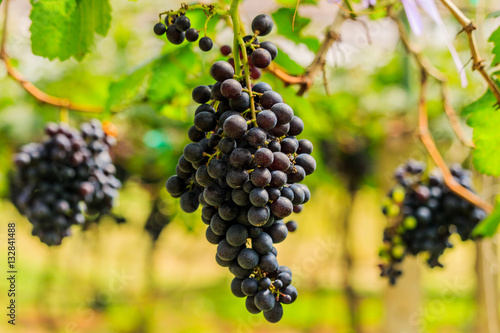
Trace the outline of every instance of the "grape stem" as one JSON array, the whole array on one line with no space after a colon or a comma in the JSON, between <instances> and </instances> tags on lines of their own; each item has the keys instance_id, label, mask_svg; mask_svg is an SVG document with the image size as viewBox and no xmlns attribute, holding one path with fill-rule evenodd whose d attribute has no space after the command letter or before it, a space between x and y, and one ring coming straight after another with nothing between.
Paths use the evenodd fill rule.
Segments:
<instances>
[{"instance_id":1,"label":"grape stem","mask_svg":"<svg viewBox=\"0 0 500 333\"><path fill-rule=\"evenodd\" d=\"M256 127L257 125L256 118L256 114L254 101L252 97L252 90L248 58L245 43L243 40L241 30L241 24L238 11L239 0L233 0L230 7L229 11L233 24L233 31L234 35L233 42L233 48L235 68L237 77L241 75L241 69L240 60L238 54L240 49L243 57L244 75L247 87L250 97L250 108L252 116L252 121Z\"/></svg>"},{"instance_id":2,"label":"grape stem","mask_svg":"<svg viewBox=\"0 0 500 333\"><path fill-rule=\"evenodd\" d=\"M485 68L486 67L484 63L485 61L480 55L475 37L473 33L476 28L474 22L467 17L451 0L440 0L443 4L450 12L455 18L462 27L462 31L464 31L467 35L469 46L470 51L472 59L472 71L477 70L481 75L486 82L490 90L491 90L497 101L497 106L500 106L500 89L495 82L487 72Z\"/></svg>"}]
</instances>

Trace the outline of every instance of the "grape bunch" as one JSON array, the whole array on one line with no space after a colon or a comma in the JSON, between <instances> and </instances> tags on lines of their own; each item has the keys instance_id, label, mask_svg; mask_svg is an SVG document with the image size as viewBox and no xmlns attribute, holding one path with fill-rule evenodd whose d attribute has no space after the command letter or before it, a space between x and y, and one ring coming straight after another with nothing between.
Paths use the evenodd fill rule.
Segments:
<instances>
[{"instance_id":1,"label":"grape bunch","mask_svg":"<svg viewBox=\"0 0 500 333\"><path fill-rule=\"evenodd\" d=\"M312 156L313 146L309 140L296 138L305 129L302 120L294 115L294 111L270 85L262 81L248 88L245 78L235 76L235 69L228 61L216 61L209 71L216 82L210 86L202 85L195 88L192 93L193 100L200 104L196 110L193 125L187 133L192 142L186 145L176 167L176 174L167 180L166 188L170 195L180 199L180 208L186 212L193 213L202 205L201 219L207 226L206 239L217 247L215 259L220 266L225 267L235 276L231 284L231 290L236 297L246 298L246 307L249 312L255 314L262 312L268 321L274 323L279 321L283 314L282 304L291 304L297 299L297 290L292 284L292 273L288 267L278 265L277 251L273 244L283 242L289 233L297 228L296 222L291 221L286 224L282 221L294 212L301 212L303 204L310 200L309 187L299 183L316 170L316 162ZM259 15L252 25L255 34L268 34L272 26L272 19L265 14L266 30L254 23L262 19L263 15Z\"/></svg>"},{"instance_id":2,"label":"grape bunch","mask_svg":"<svg viewBox=\"0 0 500 333\"><path fill-rule=\"evenodd\" d=\"M109 213L116 199L121 183L114 175L116 171L109 154L109 149L115 142L115 138L106 134L98 120L92 120L91 122L82 124L80 132L64 124L50 123L45 127L45 131L49 138L41 143L31 143L22 147L21 152L14 156L14 162L17 168L11 183L12 201L22 215L26 215L33 226L32 234L38 236L42 242L48 245L60 245L63 237L70 235L70 227L75 224L82 225L86 222L86 214L102 214Z\"/></svg>"},{"instance_id":3,"label":"grape bunch","mask_svg":"<svg viewBox=\"0 0 500 333\"><path fill-rule=\"evenodd\" d=\"M388 277L391 284L395 284L396 280L402 273L398 266L407 254L416 255L420 253L428 253L428 258L427 262L431 268L438 266L443 267L439 259L446 249L453 247L448 238L454 233L458 233L462 241L471 239L471 232L478 223L486 217L486 212L453 193L445 184L441 176L437 172L425 175L425 164L411 160L395 170L395 178L398 183L389 193L385 200L383 207L383 212L394 223L384 230L384 239L385 246L381 251L381 256L389 261L381 265L382 275ZM450 169L453 176L459 184L472 191L472 183L469 170L462 169L460 165L454 165Z\"/></svg>"},{"instance_id":4,"label":"grape bunch","mask_svg":"<svg viewBox=\"0 0 500 333\"><path fill-rule=\"evenodd\" d=\"M205 36L200 39L199 38L199 32L196 28L191 28L191 21L183 12L179 14L167 15L164 20L165 24L161 22L155 24L153 29L155 34L159 36L166 34L168 41L175 45L183 44L181 43L185 40L191 42L195 42L199 39L199 47L202 51L207 52L211 50L213 46L213 42L210 37Z\"/></svg>"}]
</instances>

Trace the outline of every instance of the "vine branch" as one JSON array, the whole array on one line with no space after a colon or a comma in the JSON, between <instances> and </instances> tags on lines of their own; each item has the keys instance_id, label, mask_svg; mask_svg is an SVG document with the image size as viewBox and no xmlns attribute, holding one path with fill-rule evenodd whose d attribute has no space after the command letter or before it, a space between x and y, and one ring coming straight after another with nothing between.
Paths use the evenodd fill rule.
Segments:
<instances>
[{"instance_id":1,"label":"vine branch","mask_svg":"<svg viewBox=\"0 0 500 333\"><path fill-rule=\"evenodd\" d=\"M495 97L497 101L497 105L500 105L500 89L495 82L491 77L486 71L484 61L479 52L477 44L474 33L473 33L476 28L475 24L450 0L440 0L444 5L451 13L459 23L462 27L462 31L464 31L467 35L471 55L473 64L472 67L473 70L477 70L482 76L488 85L489 89L491 90Z\"/></svg>"},{"instance_id":2,"label":"vine branch","mask_svg":"<svg viewBox=\"0 0 500 333\"><path fill-rule=\"evenodd\" d=\"M406 28L400 20L389 13L389 16L397 25L402 43L406 50L415 60L421 71L425 71L426 75L433 77L438 82L440 86L443 104L443 107L457 138L467 147L474 148L474 143L470 140L466 139L464 132L459 121L459 118L450 101L449 91L447 87L447 80L446 76L429 62L411 42L406 32Z\"/></svg>"},{"instance_id":3,"label":"vine branch","mask_svg":"<svg viewBox=\"0 0 500 333\"><path fill-rule=\"evenodd\" d=\"M295 84L300 86L299 90L297 93L298 97L304 95L311 87L315 79L321 72L324 66L327 53L335 41L340 40L340 35L336 32L341 23L344 21L345 16L339 13L334 22L330 25L325 33L325 37L314 59L304 74L296 76L288 74L283 68L275 64L271 64L266 70L282 81L286 86Z\"/></svg>"},{"instance_id":4,"label":"vine branch","mask_svg":"<svg viewBox=\"0 0 500 333\"><path fill-rule=\"evenodd\" d=\"M8 14L9 0L4 0L4 18L2 35L0 45L0 59L4 62L8 75L16 81L31 95L40 102L74 111L94 113L99 113L104 111L102 107L98 106L94 106L70 102L70 99L54 97L40 90L31 82L27 79L18 71L14 68L6 51L6 45L8 25Z\"/></svg>"},{"instance_id":5,"label":"vine branch","mask_svg":"<svg viewBox=\"0 0 500 333\"><path fill-rule=\"evenodd\" d=\"M437 148L428 127L428 117L426 101L427 79L428 74L423 69L421 72L421 86L419 102L419 134L420 138L434 162L437 165L441 172L445 183L450 190L459 196L489 213L493 212L493 206L483 200L477 195L459 184L454 178Z\"/></svg>"}]
</instances>

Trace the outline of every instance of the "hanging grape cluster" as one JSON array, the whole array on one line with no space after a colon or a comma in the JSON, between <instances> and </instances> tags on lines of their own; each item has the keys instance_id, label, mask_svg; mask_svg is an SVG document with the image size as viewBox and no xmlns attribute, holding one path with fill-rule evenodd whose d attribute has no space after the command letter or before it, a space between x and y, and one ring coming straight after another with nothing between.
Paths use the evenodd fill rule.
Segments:
<instances>
[{"instance_id":1,"label":"hanging grape cluster","mask_svg":"<svg viewBox=\"0 0 500 333\"><path fill-rule=\"evenodd\" d=\"M121 182L114 176L116 171L109 154L109 148L115 144L115 138L106 134L98 120L92 120L91 122L82 124L80 132L64 124L49 123L44 130L49 138L41 143L31 143L22 147L21 152L14 156L14 161L17 168L11 184L12 201L21 213L27 217L33 226L32 234L38 236L40 240L48 245L60 245L63 237L70 235L70 227L75 224L82 225L86 222L86 214L100 214L109 213L118 194L118 190L121 186Z\"/></svg>"},{"instance_id":2,"label":"hanging grape cluster","mask_svg":"<svg viewBox=\"0 0 500 333\"><path fill-rule=\"evenodd\" d=\"M310 189L300 183L316 169L316 162L312 156L313 146L309 140L296 138L305 129L302 120L294 114L293 110L269 84L262 81L249 88L244 77L235 76L234 62L216 61L209 72L216 82L211 85L202 85L195 88L192 93L193 100L200 104L195 113L194 124L188 131L188 137L192 142L186 145L176 167L176 174L167 180L166 189L174 198L180 198L180 206L185 212L192 213L202 206L202 221L207 224L206 237L209 242L217 246L216 261L221 267L227 267L235 277L231 284L232 293L238 297L246 297L246 307L249 312L256 314L262 311L269 322L278 322L283 316L282 304L293 303L297 297L297 290L292 284L292 273L288 267L278 265L277 251L273 244L285 241L289 231L297 229L297 223L290 220L286 225L283 220L295 212L299 212L310 197ZM246 50L254 66L261 68L267 67L278 53L273 43L259 43L256 37L266 35L273 29L273 21L268 15L259 15L252 21L252 29L255 35L244 37Z\"/></svg>"},{"instance_id":3,"label":"hanging grape cluster","mask_svg":"<svg viewBox=\"0 0 500 333\"><path fill-rule=\"evenodd\" d=\"M427 261L430 267L442 266L439 259L446 249L452 247L449 238L451 234L457 233L463 241L471 239L471 232L478 223L486 217L485 211L475 206L452 192L446 185L438 173L425 174L425 164L414 161L408 161L407 163L397 168L395 172L395 178L398 183L389 193L383 206L383 212L394 223L384 230L384 240L385 246L381 251L381 256L389 261L381 266L383 276L388 277L391 284L395 284L396 280L402 273L398 266L407 254L416 255L420 253L428 253ZM449 169L456 181L467 189L472 190L472 183L469 171L462 169L460 165L455 165Z\"/></svg>"},{"instance_id":4,"label":"hanging grape cluster","mask_svg":"<svg viewBox=\"0 0 500 333\"><path fill-rule=\"evenodd\" d=\"M166 34L167 40L174 45L182 44L186 40L189 42L195 42L199 40L199 46L202 51L207 52L213 48L213 40L209 37L205 36L199 39L199 31L195 28L191 28L191 21L183 12L179 14L167 15L164 20L165 24L161 22L155 24L153 29L155 34L159 36Z\"/></svg>"}]
</instances>

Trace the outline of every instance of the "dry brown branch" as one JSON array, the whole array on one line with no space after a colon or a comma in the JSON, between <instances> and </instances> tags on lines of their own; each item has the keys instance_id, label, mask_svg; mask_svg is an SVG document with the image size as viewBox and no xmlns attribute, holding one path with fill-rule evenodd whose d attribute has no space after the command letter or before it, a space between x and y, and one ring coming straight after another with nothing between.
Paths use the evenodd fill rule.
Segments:
<instances>
[{"instance_id":1,"label":"dry brown branch","mask_svg":"<svg viewBox=\"0 0 500 333\"><path fill-rule=\"evenodd\" d=\"M408 53L413 56L413 57L422 71L425 71L427 75L433 77L440 85L441 92L444 110L450 121L451 126L457 137L464 145L473 148L474 144L469 140L465 136L457 114L450 102L449 92L447 86L447 80L446 76L429 62L411 42L406 32L406 28L401 21L395 17L390 15L390 16L397 24L401 40Z\"/></svg>"},{"instance_id":2,"label":"dry brown branch","mask_svg":"<svg viewBox=\"0 0 500 333\"><path fill-rule=\"evenodd\" d=\"M472 21L468 18L465 15L451 0L440 0L448 9L462 27L462 29L467 35L471 55L473 64L472 67L473 70L477 70L482 76L486 82L489 88L492 92L497 100L497 104L500 105L500 89L495 82L487 72L485 68L484 60L481 56L478 49L476 40L473 31L476 30L476 27Z\"/></svg>"},{"instance_id":3,"label":"dry brown branch","mask_svg":"<svg viewBox=\"0 0 500 333\"><path fill-rule=\"evenodd\" d=\"M8 75L15 80L31 95L40 102L63 108L70 110L82 112L97 113L103 112L103 108L99 106L94 106L75 103L72 102L68 99L55 97L45 93L39 89L14 68L6 51L6 47L8 19L8 14L9 0L4 0L4 9L5 13L4 18L2 36L0 47L0 58L5 64Z\"/></svg>"},{"instance_id":4,"label":"dry brown branch","mask_svg":"<svg viewBox=\"0 0 500 333\"><path fill-rule=\"evenodd\" d=\"M434 162L437 165L441 172L445 183L450 190L459 196L489 213L493 212L493 206L486 202L477 195L459 184L454 178L437 148L428 127L428 118L426 100L427 78L427 74L423 69L421 72L421 87L419 103L419 134L420 138Z\"/></svg>"}]
</instances>

